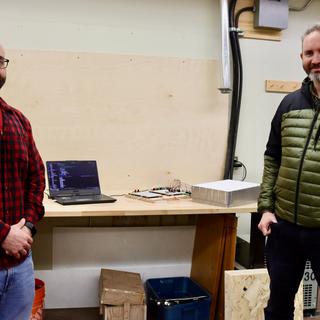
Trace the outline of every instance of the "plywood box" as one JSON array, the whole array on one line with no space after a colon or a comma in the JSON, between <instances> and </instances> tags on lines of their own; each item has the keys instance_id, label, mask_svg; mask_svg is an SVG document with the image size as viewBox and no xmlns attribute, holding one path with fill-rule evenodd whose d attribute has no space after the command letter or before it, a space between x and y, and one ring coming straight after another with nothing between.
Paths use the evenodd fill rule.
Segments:
<instances>
[{"instance_id":1,"label":"plywood box","mask_svg":"<svg viewBox=\"0 0 320 320\"><path fill-rule=\"evenodd\" d=\"M247 270L239 270L225 271L225 320L237 320L241 319L250 320L264 320L264 308L266 307L269 296L269 277L266 269L249 269ZM303 320L303 295L302 282L295 298L295 307L294 320Z\"/></svg>"},{"instance_id":2,"label":"plywood box","mask_svg":"<svg viewBox=\"0 0 320 320\"><path fill-rule=\"evenodd\" d=\"M122 306L115 306L105 305L102 307L103 309L104 320L145 320L146 318L146 306L145 304L139 305L132 305L126 304Z\"/></svg>"},{"instance_id":3,"label":"plywood box","mask_svg":"<svg viewBox=\"0 0 320 320\"><path fill-rule=\"evenodd\" d=\"M145 294L140 275L139 273L126 272L108 269L101 269L100 280L100 290L99 294L100 300L100 312L104 314L104 319L113 320L145 320L146 316Z\"/></svg>"}]
</instances>

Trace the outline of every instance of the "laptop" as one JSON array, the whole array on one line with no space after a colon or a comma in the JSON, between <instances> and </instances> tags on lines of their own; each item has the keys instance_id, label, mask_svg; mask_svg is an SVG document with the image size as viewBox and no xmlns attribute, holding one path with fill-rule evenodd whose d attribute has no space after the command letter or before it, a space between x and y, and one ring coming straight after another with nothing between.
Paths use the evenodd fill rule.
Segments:
<instances>
[{"instance_id":1,"label":"laptop","mask_svg":"<svg viewBox=\"0 0 320 320\"><path fill-rule=\"evenodd\" d=\"M67 160L69 161L47 161L46 164L49 188L49 192L50 198L63 205L85 204L98 203L106 203L115 202L117 199L101 194L98 174L96 161L90 160L85 160L73 161Z\"/></svg>"}]
</instances>

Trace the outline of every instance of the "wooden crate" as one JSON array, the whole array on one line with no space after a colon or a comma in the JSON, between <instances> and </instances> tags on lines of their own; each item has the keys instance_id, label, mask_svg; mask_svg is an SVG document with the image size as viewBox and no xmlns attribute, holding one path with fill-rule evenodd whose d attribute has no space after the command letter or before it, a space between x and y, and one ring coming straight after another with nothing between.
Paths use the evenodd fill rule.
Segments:
<instances>
[{"instance_id":1,"label":"wooden crate","mask_svg":"<svg viewBox=\"0 0 320 320\"><path fill-rule=\"evenodd\" d=\"M99 292L100 302L100 313L104 315L104 320L145 320L146 318L145 294L140 275L139 273L126 272L108 269L101 269L100 280L100 288Z\"/></svg>"},{"instance_id":2,"label":"wooden crate","mask_svg":"<svg viewBox=\"0 0 320 320\"><path fill-rule=\"evenodd\" d=\"M146 320L146 306L145 304L141 305L135 305L125 304L122 306L117 306L103 305L103 319L106 320Z\"/></svg>"}]
</instances>

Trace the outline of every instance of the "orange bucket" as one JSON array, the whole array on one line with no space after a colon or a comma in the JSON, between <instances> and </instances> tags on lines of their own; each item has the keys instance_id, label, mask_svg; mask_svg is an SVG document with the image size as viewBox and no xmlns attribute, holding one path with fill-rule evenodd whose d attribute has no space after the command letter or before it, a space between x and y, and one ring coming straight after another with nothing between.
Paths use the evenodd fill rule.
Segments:
<instances>
[{"instance_id":1,"label":"orange bucket","mask_svg":"<svg viewBox=\"0 0 320 320\"><path fill-rule=\"evenodd\" d=\"M30 318L30 320L42 320L43 318L43 312L45 293L45 285L43 281L39 279L36 278L35 281L35 295L33 304L32 308L32 312Z\"/></svg>"}]
</instances>

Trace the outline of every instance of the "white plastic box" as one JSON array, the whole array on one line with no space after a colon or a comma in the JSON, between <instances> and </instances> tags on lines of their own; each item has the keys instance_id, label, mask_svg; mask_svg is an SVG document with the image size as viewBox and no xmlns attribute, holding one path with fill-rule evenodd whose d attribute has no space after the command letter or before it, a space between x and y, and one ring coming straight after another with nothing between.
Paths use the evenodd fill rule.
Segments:
<instances>
[{"instance_id":1,"label":"white plastic box","mask_svg":"<svg viewBox=\"0 0 320 320\"><path fill-rule=\"evenodd\" d=\"M231 206L244 204L253 202L257 201L259 195L260 189L260 184L251 182L240 181L234 180L220 180L218 181L210 182L193 185L191 189L192 194L192 198L194 201L218 205L227 207Z\"/></svg>"}]
</instances>

